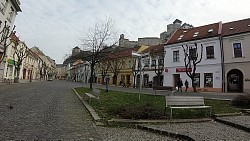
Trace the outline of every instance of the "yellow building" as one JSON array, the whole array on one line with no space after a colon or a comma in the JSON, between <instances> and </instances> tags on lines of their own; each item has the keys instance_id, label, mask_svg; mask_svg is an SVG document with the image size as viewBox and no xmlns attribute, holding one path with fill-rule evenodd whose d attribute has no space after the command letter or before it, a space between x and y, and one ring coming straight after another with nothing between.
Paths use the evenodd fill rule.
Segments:
<instances>
[{"instance_id":1,"label":"yellow building","mask_svg":"<svg viewBox=\"0 0 250 141\"><path fill-rule=\"evenodd\" d=\"M102 60L98 65L98 82L104 84L106 81L108 77L109 79L109 84L111 84L121 86L133 86L135 77L134 78L134 74L133 74L136 61L136 59L132 57L132 52L140 52L149 47L147 46L140 46L142 47L130 48L124 50L120 50L113 53L111 53L104 58L102 58Z\"/></svg>"}]
</instances>

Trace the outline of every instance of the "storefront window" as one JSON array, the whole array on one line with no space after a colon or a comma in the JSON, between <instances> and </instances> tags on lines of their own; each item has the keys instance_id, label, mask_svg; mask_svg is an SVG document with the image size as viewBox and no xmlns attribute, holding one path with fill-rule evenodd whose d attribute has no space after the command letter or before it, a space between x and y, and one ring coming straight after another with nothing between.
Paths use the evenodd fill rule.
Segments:
<instances>
[{"instance_id":1,"label":"storefront window","mask_svg":"<svg viewBox=\"0 0 250 141\"><path fill-rule=\"evenodd\" d=\"M204 83L204 87L213 87L213 73L205 73L204 76L204 80L205 78Z\"/></svg>"},{"instance_id":2,"label":"storefront window","mask_svg":"<svg viewBox=\"0 0 250 141\"><path fill-rule=\"evenodd\" d=\"M199 88L200 86L200 73L196 73L194 77L194 84L197 85L195 86Z\"/></svg>"}]
</instances>

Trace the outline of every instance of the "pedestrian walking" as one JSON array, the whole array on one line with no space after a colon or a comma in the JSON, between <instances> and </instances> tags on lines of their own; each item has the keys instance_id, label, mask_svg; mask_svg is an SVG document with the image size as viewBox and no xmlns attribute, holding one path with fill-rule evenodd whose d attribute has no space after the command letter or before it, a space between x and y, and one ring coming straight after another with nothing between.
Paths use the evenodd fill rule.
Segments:
<instances>
[{"instance_id":1,"label":"pedestrian walking","mask_svg":"<svg viewBox=\"0 0 250 141\"><path fill-rule=\"evenodd\" d=\"M188 86L189 88L189 83L186 79L185 82L185 87L186 87L185 91L187 92Z\"/></svg>"},{"instance_id":2,"label":"pedestrian walking","mask_svg":"<svg viewBox=\"0 0 250 141\"><path fill-rule=\"evenodd\" d=\"M182 89L183 83L180 77L177 81L178 93L179 91L182 92Z\"/></svg>"}]
</instances>

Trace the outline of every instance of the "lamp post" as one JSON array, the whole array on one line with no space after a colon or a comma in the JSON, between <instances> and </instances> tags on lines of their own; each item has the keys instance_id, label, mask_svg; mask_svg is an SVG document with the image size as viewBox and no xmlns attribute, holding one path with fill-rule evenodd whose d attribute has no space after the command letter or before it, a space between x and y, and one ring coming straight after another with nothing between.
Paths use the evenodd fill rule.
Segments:
<instances>
[{"instance_id":1,"label":"lamp post","mask_svg":"<svg viewBox=\"0 0 250 141\"><path fill-rule=\"evenodd\" d=\"M141 70L142 72L141 65L141 61L142 55L138 53L134 52L132 52L132 56L134 56L138 58L138 62L139 72L140 72L139 75L139 89L138 96L139 94L139 99L140 101L141 93Z\"/></svg>"}]
</instances>

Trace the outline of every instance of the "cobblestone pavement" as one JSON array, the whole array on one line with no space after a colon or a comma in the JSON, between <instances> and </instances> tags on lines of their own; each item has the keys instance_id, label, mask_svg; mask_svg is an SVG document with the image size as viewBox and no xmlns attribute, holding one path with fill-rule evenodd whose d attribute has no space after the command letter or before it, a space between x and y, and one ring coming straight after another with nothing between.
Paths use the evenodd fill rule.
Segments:
<instances>
[{"instance_id":1,"label":"cobblestone pavement","mask_svg":"<svg viewBox=\"0 0 250 141\"><path fill-rule=\"evenodd\" d=\"M76 86L71 83L69 83L59 81L55 81L51 82L45 82L10 85L0 86L0 140L103 140L97 132L95 125L94 126L91 118L86 110L77 98L73 93L70 88ZM9 108L13 105L13 109Z\"/></svg>"},{"instance_id":2,"label":"cobblestone pavement","mask_svg":"<svg viewBox=\"0 0 250 141\"><path fill-rule=\"evenodd\" d=\"M117 128L105 127L98 127L97 131L100 132L98 133L104 137L104 141L170 141L175 140L175 139L167 137L167 136L156 134L148 132L142 130L129 128L121 127Z\"/></svg>"},{"instance_id":3,"label":"cobblestone pavement","mask_svg":"<svg viewBox=\"0 0 250 141\"><path fill-rule=\"evenodd\" d=\"M231 116L219 117L217 118L225 121L228 121L242 126L246 127L250 129L250 116L248 115L244 115L246 116Z\"/></svg>"},{"instance_id":4,"label":"cobblestone pavement","mask_svg":"<svg viewBox=\"0 0 250 141\"><path fill-rule=\"evenodd\" d=\"M94 125L92 119L87 111L72 91L71 88L83 86L81 85L82 84L64 81L55 81L49 82L43 81L45 82L29 83L25 84L5 85L0 86L0 140L73 140L95 140L113 141L117 140L122 141L146 141L157 140L155 141L174 140L172 139L158 134L150 133L138 129L126 128L122 127L118 128L100 127ZM13 105L13 109L9 108Z\"/></svg>"},{"instance_id":5,"label":"cobblestone pavement","mask_svg":"<svg viewBox=\"0 0 250 141\"><path fill-rule=\"evenodd\" d=\"M148 124L144 126L160 130L164 130L172 133L176 133L189 136L195 140L240 140L249 141L250 139L250 133L234 128L230 126L229 126L213 121L209 122L195 123L179 123L171 124L151 125Z\"/></svg>"}]
</instances>

